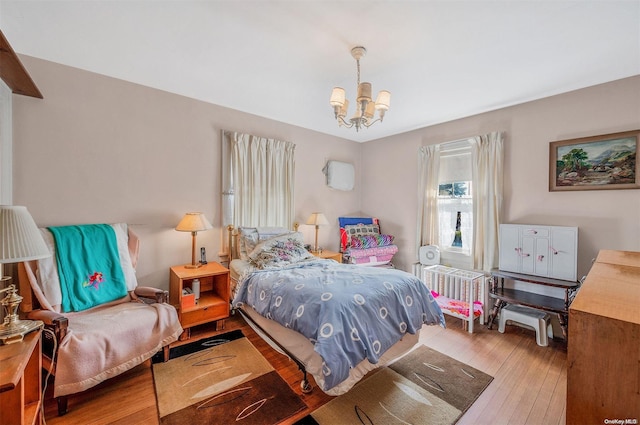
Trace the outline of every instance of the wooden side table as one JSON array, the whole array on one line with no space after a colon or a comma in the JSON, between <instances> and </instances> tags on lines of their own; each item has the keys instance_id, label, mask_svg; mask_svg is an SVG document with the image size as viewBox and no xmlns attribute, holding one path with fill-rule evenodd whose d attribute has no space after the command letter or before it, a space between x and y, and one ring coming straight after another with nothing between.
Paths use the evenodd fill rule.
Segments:
<instances>
[{"instance_id":1,"label":"wooden side table","mask_svg":"<svg viewBox=\"0 0 640 425\"><path fill-rule=\"evenodd\" d=\"M315 251L311 251L312 254L317 257L327 259L331 259L337 261L338 263L342 263L342 253L331 251L325 250L323 250L319 252Z\"/></svg>"},{"instance_id":2,"label":"wooden side table","mask_svg":"<svg viewBox=\"0 0 640 425\"><path fill-rule=\"evenodd\" d=\"M523 274L493 269L491 272L491 280L489 293L490 297L496 299L488 321L488 328L491 329L496 317L504 305L508 303L515 304L519 304L557 314L564 338L567 342L568 332L568 317L569 307L577 291L580 286L580 282L576 282ZM521 290L517 290L503 287L505 279L530 283L538 285L560 288L565 291L564 300Z\"/></svg>"},{"instance_id":3,"label":"wooden side table","mask_svg":"<svg viewBox=\"0 0 640 425\"><path fill-rule=\"evenodd\" d=\"M190 327L215 321L216 330L224 330L224 323L230 314L230 283L229 270L218 263L212 262L195 269L188 268L184 265L170 267L170 303L177 309L180 322L184 330L179 340L185 340L190 338ZM196 278L200 281L200 299L194 302L191 297L183 297L183 289L188 288L193 289L193 282Z\"/></svg>"},{"instance_id":4,"label":"wooden side table","mask_svg":"<svg viewBox=\"0 0 640 425\"><path fill-rule=\"evenodd\" d=\"M21 342L0 346L0 405L0 424L41 424L42 394L41 372L42 362L41 330L39 329L26 335Z\"/></svg>"}]
</instances>

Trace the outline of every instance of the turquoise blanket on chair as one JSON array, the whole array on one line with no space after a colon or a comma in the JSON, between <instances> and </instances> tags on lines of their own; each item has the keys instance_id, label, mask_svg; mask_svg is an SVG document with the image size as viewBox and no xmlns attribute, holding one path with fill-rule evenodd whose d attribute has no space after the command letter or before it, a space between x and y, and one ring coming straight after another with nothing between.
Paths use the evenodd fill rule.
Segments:
<instances>
[{"instance_id":1,"label":"turquoise blanket on chair","mask_svg":"<svg viewBox=\"0 0 640 425\"><path fill-rule=\"evenodd\" d=\"M62 296L62 312L80 311L124 297L127 293L126 284L119 257L115 232L111 226L99 224L84 225L53 227L48 228L54 236L56 251L56 256Z\"/></svg>"}]
</instances>

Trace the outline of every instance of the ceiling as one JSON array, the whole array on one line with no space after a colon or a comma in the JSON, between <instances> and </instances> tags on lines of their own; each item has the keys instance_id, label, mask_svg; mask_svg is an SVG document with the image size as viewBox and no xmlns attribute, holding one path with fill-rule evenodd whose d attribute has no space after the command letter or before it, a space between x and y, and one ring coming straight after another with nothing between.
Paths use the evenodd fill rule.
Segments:
<instances>
[{"instance_id":1,"label":"ceiling","mask_svg":"<svg viewBox=\"0 0 640 425\"><path fill-rule=\"evenodd\" d=\"M232 1L160 1L136 0L16 1L0 0L0 27L16 52L171 92L354 141L363 142L560 93L640 74L640 0L524 1L520 0L424 1L313 1L236 0ZM383 88L392 92L391 106L383 122L361 131L337 127L328 100L333 86L345 87L353 109L356 81L356 64L349 51L358 44L366 47L368 53L361 61L362 81L371 81L374 95Z\"/></svg>"}]
</instances>

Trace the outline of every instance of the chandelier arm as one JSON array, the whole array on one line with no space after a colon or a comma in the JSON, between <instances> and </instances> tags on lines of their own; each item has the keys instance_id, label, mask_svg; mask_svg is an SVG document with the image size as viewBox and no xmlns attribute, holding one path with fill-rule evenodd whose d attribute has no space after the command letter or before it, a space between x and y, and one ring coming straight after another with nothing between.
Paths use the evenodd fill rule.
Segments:
<instances>
[{"instance_id":1,"label":"chandelier arm","mask_svg":"<svg viewBox=\"0 0 640 425\"><path fill-rule=\"evenodd\" d=\"M374 120L369 122L363 122L362 125L363 125L367 128L368 128L374 124L379 121L382 121L382 118L378 118Z\"/></svg>"},{"instance_id":2,"label":"chandelier arm","mask_svg":"<svg viewBox=\"0 0 640 425\"><path fill-rule=\"evenodd\" d=\"M348 128L349 128L353 127L354 123L345 121L343 117L342 116L338 116L337 119L339 123L339 125L343 125Z\"/></svg>"}]
</instances>

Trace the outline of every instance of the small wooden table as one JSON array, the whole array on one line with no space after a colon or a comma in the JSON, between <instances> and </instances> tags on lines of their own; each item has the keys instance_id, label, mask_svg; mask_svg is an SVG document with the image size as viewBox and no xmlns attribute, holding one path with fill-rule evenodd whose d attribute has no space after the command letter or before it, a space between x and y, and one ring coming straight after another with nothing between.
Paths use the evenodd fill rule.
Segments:
<instances>
[{"instance_id":1,"label":"small wooden table","mask_svg":"<svg viewBox=\"0 0 640 425\"><path fill-rule=\"evenodd\" d=\"M331 259L337 261L338 263L342 263L342 253L327 250L323 250L319 252L315 251L311 251L312 254L317 257L327 259Z\"/></svg>"},{"instance_id":2,"label":"small wooden table","mask_svg":"<svg viewBox=\"0 0 640 425\"><path fill-rule=\"evenodd\" d=\"M489 317L488 324L488 328L491 329L494 321L500 310L507 303L524 305L542 310L551 312L556 314L562 330L563 336L566 342L568 336L567 329L569 307L580 285L580 282L575 282L524 274L493 269L491 275L489 293L490 297L496 299ZM504 287L504 280L506 279L530 283L538 285L561 288L565 291L564 300L557 298L538 294L526 291L518 290Z\"/></svg>"},{"instance_id":3,"label":"small wooden table","mask_svg":"<svg viewBox=\"0 0 640 425\"><path fill-rule=\"evenodd\" d=\"M41 374L42 360L41 330L39 329L26 335L22 341L0 346L0 424L41 424L42 392Z\"/></svg>"},{"instance_id":4,"label":"small wooden table","mask_svg":"<svg viewBox=\"0 0 640 425\"><path fill-rule=\"evenodd\" d=\"M183 265L170 267L170 302L178 311L179 319L184 330L179 340L185 340L190 338L190 327L215 321L216 330L224 329L224 323L230 314L230 281L229 270L217 262L211 262L198 268L189 268ZM191 287L195 278L200 280L200 299L192 305L186 305L183 301L183 288Z\"/></svg>"}]
</instances>

